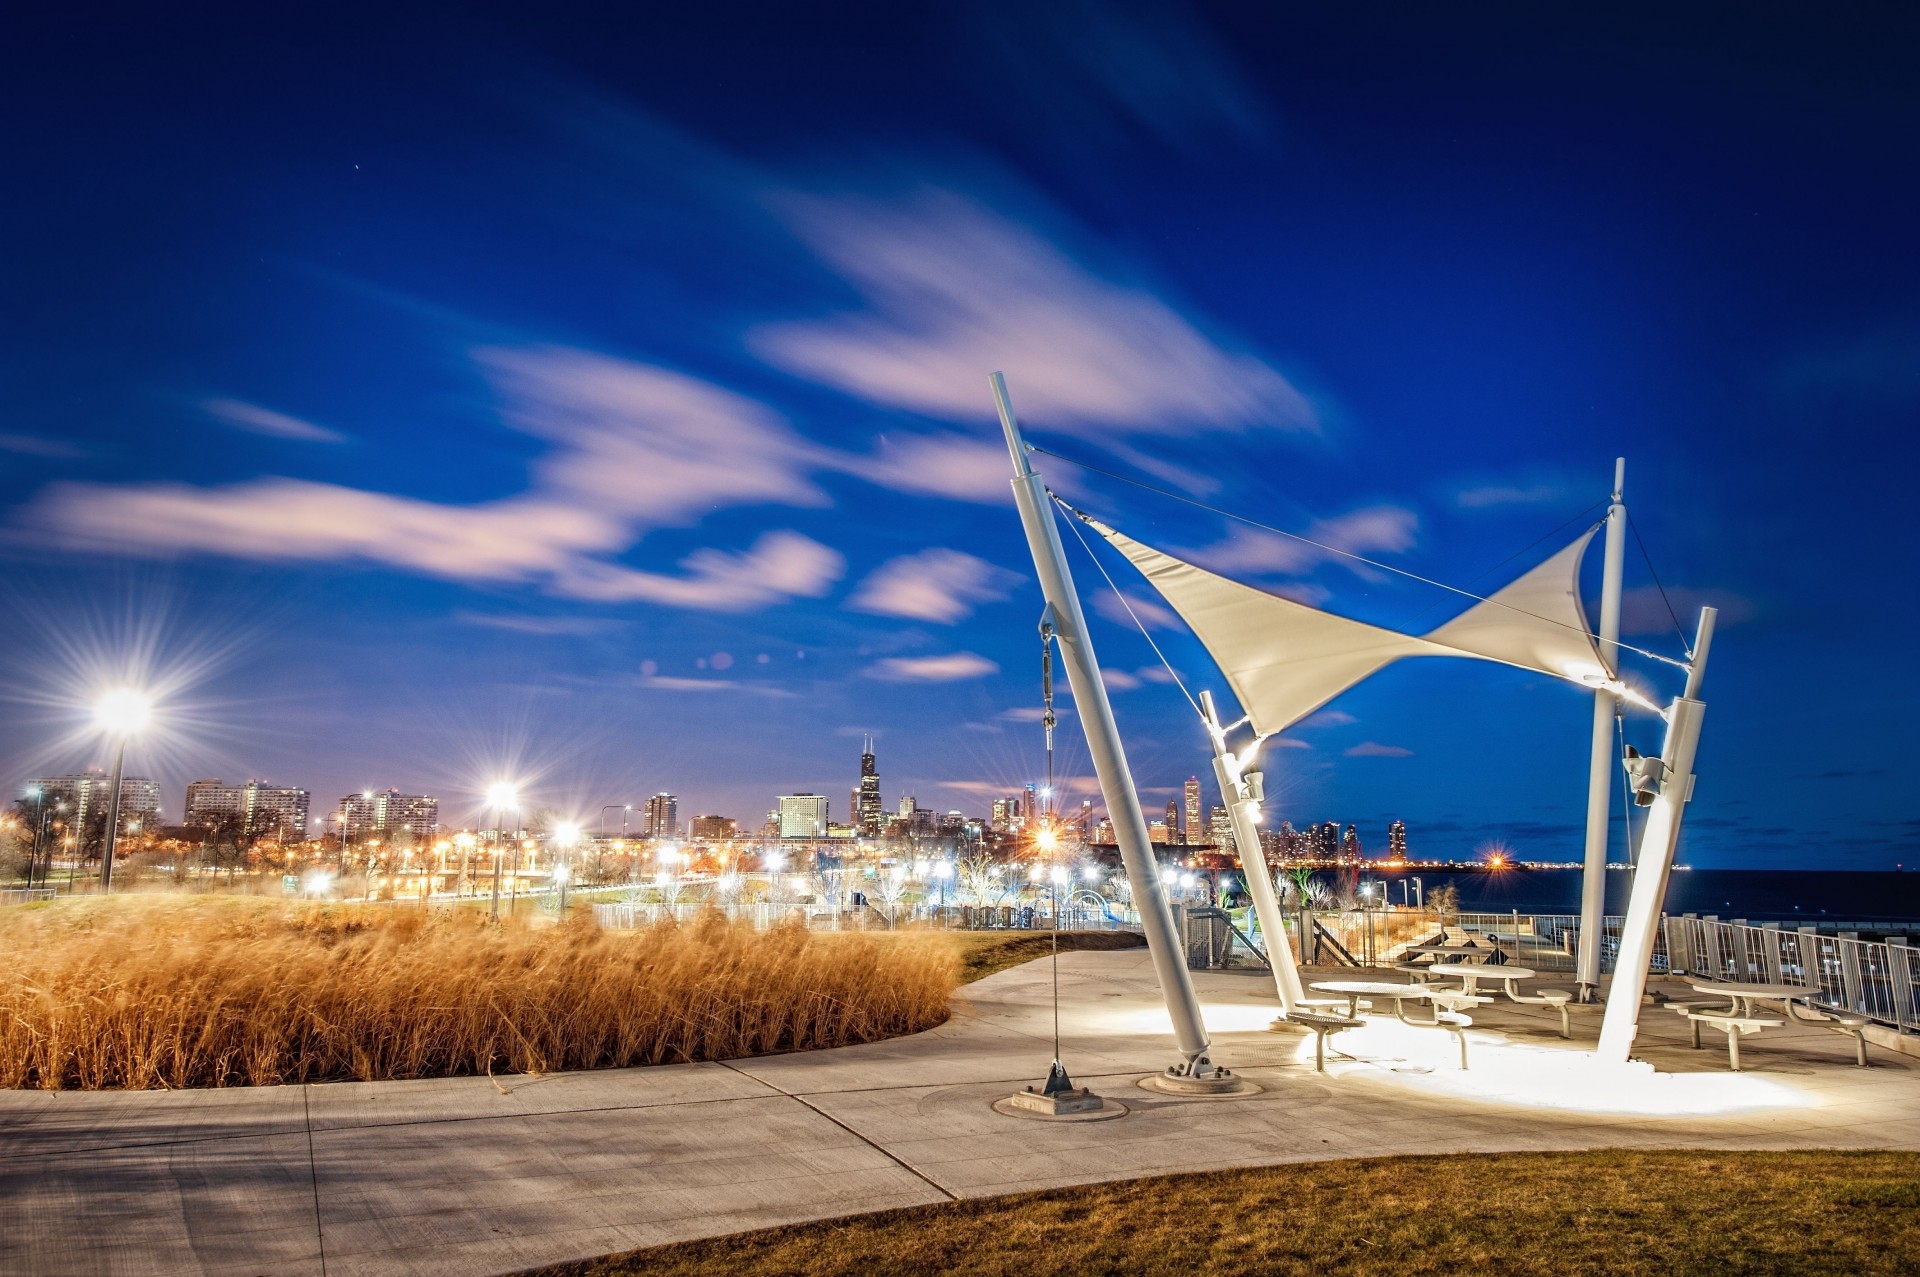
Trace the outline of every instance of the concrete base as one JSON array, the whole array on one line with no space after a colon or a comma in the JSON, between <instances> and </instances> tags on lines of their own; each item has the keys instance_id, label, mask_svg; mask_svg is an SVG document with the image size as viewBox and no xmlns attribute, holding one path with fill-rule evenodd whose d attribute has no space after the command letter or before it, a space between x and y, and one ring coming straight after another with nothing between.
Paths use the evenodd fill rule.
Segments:
<instances>
[{"instance_id":1,"label":"concrete base","mask_svg":"<svg viewBox=\"0 0 1920 1277\"><path fill-rule=\"evenodd\" d=\"M1074 1113L1097 1111L1102 1107L1103 1100L1085 1087L1050 1095L1029 1087L1012 1095L1007 1102L1016 1108L1049 1116L1061 1116Z\"/></svg>"},{"instance_id":2,"label":"concrete base","mask_svg":"<svg viewBox=\"0 0 1920 1277\"><path fill-rule=\"evenodd\" d=\"M1233 1075L1224 1069L1205 1077L1193 1077L1164 1072L1142 1078L1138 1084L1143 1089L1186 1098L1235 1098L1259 1094L1262 1088L1256 1084Z\"/></svg>"},{"instance_id":3,"label":"concrete base","mask_svg":"<svg viewBox=\"0 0 1920 1277\"><path fill-rule=\"evenodd\" d=\"M1105 1121L1125 1116L1130 1110L1120 1102L1086 1093L1083 1101L1075 1107L1055 1107L1058 1102L1034 1093L1020 1092L992 1104L993 1110L1006 1116L1042 1121L1063 1122ZM1060 1099L1083 1100L1080 1095Z\"/></svg>"}]
</instances>

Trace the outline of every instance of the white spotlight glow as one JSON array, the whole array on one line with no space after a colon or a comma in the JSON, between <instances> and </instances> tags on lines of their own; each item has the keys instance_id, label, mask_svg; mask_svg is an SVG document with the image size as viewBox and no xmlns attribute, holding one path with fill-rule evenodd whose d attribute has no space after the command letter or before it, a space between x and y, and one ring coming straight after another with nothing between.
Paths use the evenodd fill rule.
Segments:
<instances>
[{"instance_id":1,"label":"white spotlight glow","mask_svg":"<svg viewBox=\"0 0 1920 1277\"><path fill-rule=\"evenodd\" d=\"M114 736L130 736L148 725L152 717L152 703L145 694L130 688L120 688L107 693L96 702L93 722L100 729Z\"/></svg>"}]
</instances>

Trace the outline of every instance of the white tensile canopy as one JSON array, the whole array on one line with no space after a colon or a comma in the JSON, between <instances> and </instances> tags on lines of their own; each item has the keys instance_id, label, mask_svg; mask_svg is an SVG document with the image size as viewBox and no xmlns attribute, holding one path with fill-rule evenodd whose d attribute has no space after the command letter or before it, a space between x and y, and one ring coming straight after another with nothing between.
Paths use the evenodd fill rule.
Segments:
<instances>
[{"instance_id":1,"label":"white tensile canopy","mask_svg":"<svg viewBox=\"0 0 1920 1277\"><path fill-rule=\"evenodd\" d=\"M1073 512L1123 553L1191 627L1223 672L1257 734L1264 737L1282 731L1391 662L1409 656L1448 656L1490 660L1537 671L1594 688L1613 686L1615 678L1594 643L1578 593L1578 575L1583 554L1597 529L1592 529L1552 557L1425 636L1415 636L1344 618L1225 578L1139 542L1094 519Z\"/></svg>"}]
</instances>

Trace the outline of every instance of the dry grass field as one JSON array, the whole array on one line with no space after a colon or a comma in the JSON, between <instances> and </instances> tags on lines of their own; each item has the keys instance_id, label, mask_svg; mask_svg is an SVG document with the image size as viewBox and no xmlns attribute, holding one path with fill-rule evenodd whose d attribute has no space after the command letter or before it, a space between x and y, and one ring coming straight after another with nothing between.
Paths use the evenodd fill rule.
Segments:
<instances>
[{"instance_id":1,"label":"dry grass field","mask_svg":"<svg viewBox=\"0 0 1920 1277\"><path fill-rule=\"evenodd\" d=\"M1920 1154L1882 1152L1603 1152L1386 1158L1164 1177L858 1216L665 1247L539 1270L537 1277L863 1277L874 1273L974 1277L1130 1274L1206 1277L1259 1273L1330 1277L1446 1277L1462 1273L1533 1277L1746 1274L1856 1277L1913 1273L1920 1253Z\"/></svg>"},{"instance_id":2,"label":"dry grass field","mask_svg":"<svg viewBox=\"0 0 1920 1277\"><path fill-rule=\"evenodd\" d=\"M0 918L0 1086L19 1088L179 1088L404 1078L646 1065L816 1049L917 1032L942 1022L963 969L962 948L940 937L816 935L795 927L756 932L713 915L691 924L628 933L599 931L581 913L558 927L492 923L476 911L131 896L8 908Z\"/></svg>"}]
</instances>

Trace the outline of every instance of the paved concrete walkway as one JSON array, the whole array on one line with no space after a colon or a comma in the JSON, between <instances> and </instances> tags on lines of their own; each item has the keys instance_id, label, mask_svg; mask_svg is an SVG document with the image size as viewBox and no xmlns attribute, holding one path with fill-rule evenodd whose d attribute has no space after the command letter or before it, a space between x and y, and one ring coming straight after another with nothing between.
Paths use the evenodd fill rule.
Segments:
<instances>
[{"instance_id":1,"label":"paved concrete walkway","mask_svg":"<svg viewBox=\"0 0 1920 1277\"><path fill-rule=\"evenodd\" d=\"M1172 1059L1165 1019L1144 951L1062 955L1064 1056L1075 1077L1130 1107L1120 1120L1068 1125L1000 1116L990 1104L1044 1074L1051 1053L1048 966L1040 961L972 985L949 1024L912 1038L830 1051L729 1063L544 1076L161 1093L0 1093L0 1273L486 1274L706 1235L869 1210L1165 1172L1381 1154L1628 1147L1920 1147L1920 1061L1874 1049L1872 1069L1852 1068L1849 1041L1811 1028L1774 1029L1746 1042L1747 1074L1729 1075L1720 1035L1691 1051L1680 1018L1654 1007L1642 1014L1642 1056L1659 1070L1590 1075L1576 1066L1599 1027L1593 1016L1564 1044L1544 1010L1503 1005L1476 1012L1470 1072L1460 1072L1452 1037L1383 1020L1342 1036L1325 1076L1313 1072L1311 1038L1266 1032L1273 990L1262 976L1199 974L1218 1059L1264 1088L1252 1098L1183 1100L1142 1091L1136 1082Z\"/></svg>"}]
</instances>

